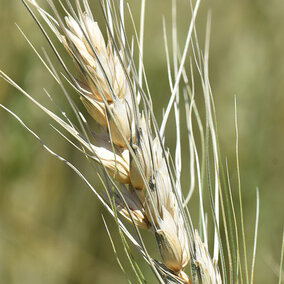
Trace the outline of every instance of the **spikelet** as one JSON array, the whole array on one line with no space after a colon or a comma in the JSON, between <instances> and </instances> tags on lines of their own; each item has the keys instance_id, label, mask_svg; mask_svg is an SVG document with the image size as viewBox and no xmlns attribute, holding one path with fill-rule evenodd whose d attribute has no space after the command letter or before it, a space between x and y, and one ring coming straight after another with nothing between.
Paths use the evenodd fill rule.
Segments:
<instances>
[{"instance_id":1,"label":"spikelet","mask_svg":"<svg viewBox=\"0 0 284 284\"><path fill-rule=\"evenodd\" d=\"M132 129L131 125L133 120L132 119L132 113L130 109L129 110L129 106L125 100L117 99L116 99L113 104L112 111L113 109L113 115L110 119L109 122L109 127L111 135L111 138L114 144L121 147L126 148L126 147L125 138L129 143L132 136Z\"/></svg>"},{"instance_id":2,"label":"spikelet","mask_svg":"<svg viewBox=\"0 0 284 284\"><path fill-rule=\"evenodd\" d=\"M84 63L87 70L91 72L91 77L86 76L86 82L89 87L90 88L95 99L102 101L104 97L108 102L112 102L114 97L121 98L125 97L127 85L125 75L117 54L113 52L110 41L106 47L106 45L102 34L97 23L92 20L88 15L83 15L83 18L79 25L72 16L64 17L68 28L66 31L68 40L63 35L62 37L65 48L72 54L78 54Z\"/></svg>"},{"instance_id":3,"label":"spikelet","mask_svg":"<svg viewBox=\"0 0 284 284\"><path fill-rule=\"evenodd\" d=\"M189 261L188 244L188 239L186 235L183 230L183 224L179 223L182 219L175 215L179 213L176 209L174 216L170 214L168 210L162 205L162 218L158 222L158 229L157 231L160 251L165 265L172 271L178 275L187 265Z\"/></svg>"},{"instance_id":4,"label":"spikelet","mask_svg":"<svg viewBox=\"0 0 284 284\"><path fill-rule=\"evenodd\" d=\"M133 123L133 116L131 110L131 102L125 74L120 61L118 57L122 58L122 53L116 54L113 50L109 41L107 47L97 23L92 20L89 16L83 14L83 18L79 25L71 16L65 17L66 25L67 23L66 36L61 37L65 47L74 59L75 62L81 61L84 64L83 69L80 65L76 67L80 72L84 82L78 81L79 84L84 86L85 96L80 97L90 115L101 125L107 128L111 134L111 138L114 144L120 147L126 148L125 138L129 142L131 138Z\"/></svg>"},{"instance_id":5,"label":"spikelet","mask_svg":"<svg viewBox=\"0 0 284 284\"><path fill-rule=\"evenodd\" d=\"M133 187L130 186L127 190L125 187L121 187L120 191L123 196L128 207L128 209L126 206L123 201L121 197L117 195L116 198L116 203L118 212L120 212L124 217L128 221L131 223L133 218L135 223L139 228L144 229L149 229L150 224L146 217L143 206ZM131 213L131 218L130 216Z\"/></svg>"},{"instance_id":6,"label":"spikelet","mask_svg":"<svg viewBox=\"0 0 284 284\"><path fill-rule=\"evenodd\" d=\"M195 275L195 272L193 276L193 281L196 281L198 284L198 278L197 274L199 274L201 278L201 283L216 284L221 284L222 282L220 274L217 266L216 263L212 262L211 258L206 247L202 242L197 231L196 231L194 236L195 252L196 252L194 264L196 268L198 271Z\"/></svg>"},{"instance_id":7,"label":"spikelet","mask_svg":"<svg viewBox=\"0 0 284 284\"><path fill-rule=\"evenodd\" d=\"M105 127L107 127L107 121L105 107L104 103L94 99L91 97L87 96L85 97L81 97L81 100L89 114L101 125Z\"/></svg>"},{"instance_id":8,"label":"spikelet","mask_svg":"<svg viewBox=\"0 0 284 284\"><path fill-rule=\"evenodd\" d=\"M138 161L139 167L132 157L130 157L130 177L132 185L137 189L145 189L146 186L142 174L148 183L152 174L152 167L150 147L151 139L148 134L147 130L146 121L143 114L140 120L140 128L137 133L137 137L135 137L135 144L132 145L133 150Z\"/></svg>"}]
</instances>

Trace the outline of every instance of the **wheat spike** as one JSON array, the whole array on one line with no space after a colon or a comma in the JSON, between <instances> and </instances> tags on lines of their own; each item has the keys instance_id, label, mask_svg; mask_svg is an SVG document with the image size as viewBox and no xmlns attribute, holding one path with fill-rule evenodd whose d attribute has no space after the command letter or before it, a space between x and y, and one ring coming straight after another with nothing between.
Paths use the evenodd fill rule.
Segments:
<instances>
[{"instance_id":1,"label":"wheat spike","mask_svg":"<svg viewBox=\"0 0 284 284\"><path fill-rule=\"evenodd\" d=\"M117 53L113 48L110 40L106 45L99 28L96 22L86 16L78 23L70 16L65 19L67 25L66 36L63 41L66 49L72 54L77 54L80 58L81 64L85 64L84 68L80 65L80 70L88 69L89 75L82 73L83 83L87 88L86 98L83 97L83 101L88 111L97 122L106 127L109 134L109 139L115 146L127 152L126 140L134 150L136 160L128 153L130 163L116 165L116 169L119 174L115 175L115 161L109 161L114 167L107 166L107 169L111 168L111 174L118 182L132 184L122 191L135 223L141 228L150 228L156 233L163 262L169 270L179 276L185 277L181 272L185 269L190 259L189 242L182 217L171 184L165 158L158 139L153 139L147 129L146 120L142 114L138 114L138 127L134 126L133 109L127 80ZM129 220L129 214L120 200L116 199L118 210ZM148 193L145 188L150 185L144 183L150 181L154 184ZM102 163L106 163L102 152L100 156ZM108 117L108 111L112 114ZM121 57L123 52L119 52ZM126 175L121 178L122 174ZM127 170L129 170L127 178Z\"/></svg>"},{"instance_id":2,"label":"wheat spike","mask_svg":"<svg viewBox=\"0 0 284 284\"><path fill-rule=\"evenodd\" d=\"M134 61L124 38L123 19L114 24L116 15L108 0L103 7L107 26L107 38L104 37L97 22L94 20L86 0L83 1L84 12L81 7L79 0L75 1L77 11L69 14L62 20L51 0L48 1L55 14L54 18L41 8L35 0L28 1L35 7L65 48L72 59L77 70L77 75L71 77L72 83L90 117L86 119L81 113L77 112L78 116L89 127L88 121L92 119L98 124L101 133L95 133L91 130L88 137L41 105L23 91L22 92L65 129L76 138L82 147L81 151L100 165L109 186L106 191L108 195L106 199L115 217L116 211L135 227L152 232L155 237L160 254L161 262L153 260L148 254L142 243L138 245L136 241L132 241L139 249L145 259L152 267L157 277L161 283L214 283L218 284L222 283L217 263L211 260L207 246L207 242L203 243L197 232L194 234L188 215L184 209L181 191L179 183L175 181L175 172L171 169L170 156L164 144L165 139L164 132L168 115L175 98L185 59L186 49L182 56L180 69L177 73L178 77L166 113L166 117L159 130L152 112L151 101L143 91L141 80L141 66L138 77L133 63ZM124 226L117 222L127 236L132 240ZM193 20L188 35L187 45L193 29ZM2 74L5 79L19 89L6 75ZM205 228L204 215L202 226ZM208 237L204 229L204 238ZM186 272L187 267L190 273Z\"/></svg>"}]
</instances>

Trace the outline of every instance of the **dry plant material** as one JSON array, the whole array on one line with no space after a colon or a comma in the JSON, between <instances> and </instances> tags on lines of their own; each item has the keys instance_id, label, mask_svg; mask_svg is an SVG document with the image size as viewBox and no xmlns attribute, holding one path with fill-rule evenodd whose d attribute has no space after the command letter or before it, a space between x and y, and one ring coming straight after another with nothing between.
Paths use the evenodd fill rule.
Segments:
<instances>
[{"instance_id":1,"label":"dry plant material","mask_svg":"<svg viewBox=\"0 0 284 284\"><path fill-rule=\"evenodd\" d=\"M133 103L130 92L130 87L126 77L128 68L123 69L124 56L122 51L114 49L110 40L106 44L97 23L85 13L78 23L70 16L65 18L67 27L64 32L65 36L61 36L63 44L75 62L80 62L78 68L83 86L85 86L84 95L80 97L89 113L100 125L104 126L109 136L108 140L113 144L113 155L105 155L106 148L98 152L99 160L106 168L112 177L118 182L124 184L130 184L122 192L125 202L125 206L120 198L116 199L118 211L128 220L134 221L139 228L147 228L155 232L164 265L172 272L188 283L188 278L183 272L190 260L189 241L181 213L173 190L166 163L159 140L152 137L149 123L142 114L138 112L135 122ZM128 146L133 150L134 158L129 154ZM129 210L125 208L127 203ZM115 155L117 159L112 159Z\"/></svg>"},{"instance_id":2,"label":"dry plant material","mask_svg":"<svg viewBox=\"0 0 284 284\"><path fill-rule=\"evenodd\" d=\"M75 138L79 145L70 142L89 159L96 162L101 168L100 176L105 190L104 195L96 191L80 171L70 163L44 146L49 152L65 162L69 166L83 179L113 216L122 235L122 243L127 247L125 237L132 243L152 269L159 283L212 284L228 283L225 260L219 227L220 207L224 208L219 169L219 155L214 108L208 76L208 28L204 55L199 49L197 39L193 34L196 16L200 1L198 0L192 10L192 15L183 51L179 50L177 41L176 18L176 0L172 1L173 20L172 24L174 69L172 78L169 60L166 29L164 24L164 33L171 96L160 129L155 119L150 94L144 90L147 85L143 64L143 28L145 1L141 0L141 24L138 42L139 63L137 71L134 56L134 44L130 44L127 39L124 24L124 1L101 0L102 11L105 18L106 29L105 38L91 11L87 0L74 0L75 9L68 0L57 2L65 14L65 18L61 16L52 0L48 0L52 13L43 10L35 0L28 0L29 4L34 7L69 54L77 70L77 74L71 74L51 40L27 3L23 1L49 42L51 47L66 73L64 77L80 97L86 111L86 116L80 112L65 89L61 80L48 58L40 58L64 92L80 124L79 129L62 113L63 119L40 104L1 71L1 77L19 90ZM189 141L190 163L190 190L184 198L180 182L182 159L180 137L180 86L183 82L184 103ZM194 99L195 94L192 70L190 70L192 87L184 64L192 42L193 57L201 79L206 115L206 141L201 119ZM210 179L209 151L213 152L214 190L209 186L209 197L211 201L212 220L214 218L213 257L209 255L207 224L208 220L203 204L204 192L205 168ZM176 150L174 164L165 145L165 129L171 109L174 109L177 133ZM240 250L231 252L228 229L228 221L233 225L234 220L227 220L226 214L222 212L228 251L230 283L237 279L243 279L239 274L239 262L233 263L232 255L239 260ZM200 211L200 228L199 233L194 228L187 206L195 187L198 191ZM147 250L140 233L140 228L152 232L160 253L160 261L153 259ZM201 143L201 156L194 137L193 118L197 121ZM121 215L133 225L135 234L131 233L121 221ZM40 138L33 132L12 112L8 110L29 131L38 139ZM144 281L132 264L140 284ZM91 121L95 121L98 131L91 130ZM221 263L222 278L217 266ZM245 262L246 279L248 279L247 266ZM234 213L233 201L230 209Z\"/></svg>"}]
</instances>

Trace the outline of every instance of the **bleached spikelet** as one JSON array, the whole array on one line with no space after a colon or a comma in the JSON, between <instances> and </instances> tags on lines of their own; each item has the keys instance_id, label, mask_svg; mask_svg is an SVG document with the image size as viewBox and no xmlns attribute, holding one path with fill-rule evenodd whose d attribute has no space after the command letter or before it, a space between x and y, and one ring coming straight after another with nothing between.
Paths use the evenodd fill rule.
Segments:
<instances>
[{"instance_id":1,"label":"bleached spikelet","mask_svg":"<svg viewBox=\"0 0 284 284\"><path fill-rule=\"evenodd\" d=\"M145 181L148 183L150 179L153 169L151 158L150 145L151 139L148 134L147 130L146 121L142 114L140 121L140 128L134 140L132 147L136 157L137 161L130 157L130 177L132 185L137 189L145 189L146 186ZM144 174L145 182L143 176Z\"/></svg>"},{"instance_id":2,"label":"bleached spikelet","mask_svg":"<svg viewBox=\"0 0 284 284\"><path fill-rule=\"evenodd\" d=\"M174 195L171 182L167 168L165 158L164 160L162 149L160 143L156 137L151 145L153 154L153 178L154 186L155 190L153 190L151 197L152 198L148 197L147 210L147 214L151 214L153 220L156 225L159 217L156 215L155 210L161 217L162 213L162 205L166 208L168 212L173 215L175 210L178 210L178 208L174 209L176 205L176 198Z\"/></svg>"},{"instance_id":3,"label":"bleached spikelet","mask_svg":"<svg viewBox=\"0 0 284 284\"><path fill-rule=\"evenodd\" d=\"M198 284L198 278L197 273L201 278L201 283L216 284L221 284L222 282L220 274L218 268L217 263L213 262L206 247L202 242L197 231L195 231L194 239L195 249L196 254L195 255L194 265L198 271L195 272L193 276L193 283L195 280Z\"/></svg>"},{"instance_id":4,"label":"bleached spikelet","mask_svg":"<svg viewBox=\"0 0 284 284\"><path fill-rule=\"evenodd\" d=\"M116 54L113 50L110 41L106 47L106 45L102 34L97 23L88 16L83 14L83 18L79 23L72 18L71 16L65 17L65 19L68 29L66 29L67 38L62 36L64 47L72 54L79 56L81 60L85 63L85 68L91 73L91 77L83 73L86 78L87 83L96 99L102 101L103 96L108 102L112 102L114 97L123 98L126 94L126 90L127 86L125 74L119 59L120 54Z\"/></svg>"},{"instance_id":5,"label":"bleached spikelet","mask_svg":"<svg viewBox=\"0 0 284 284\"><path fill-rule=\"evenodd\" d=\"M126 100L116 99L113 104L111 109L113 114L114 115L110 116L109 123L109 127L113 143L120 147L127 148L125 141L130 142L130 139L134 140L133 133L134 126L132 125L133 121L132 116L133 118L132 112L129 105Z\"/></svg>"},{"instance_id":6,"label":"bleached spikelet","mask_svg":"<svg viewBox=\"0 0 284 284\"><path fill-rule=\"evenodd\" d=\"M160 251L165 265L172 271L178 275L187 265L190 259L188 247L188 239L185 231L183 222L181 223L181 219L178 215L178 211L176 209L174 216L170 214L168 210L163 206L162 209L162 214L161 218L158 222L158 229L157 231Z\"/></svg>"},{"instance_id":7,"label":"bleached spikelet","mask_svg":"<svg viewBox=\"0 0 284 284\"><path fill-rule=\"evenodd\" d=\"M162 147L157 138L152 144L153 152L154 174L153 172L154 188L146 199L146 212L148 219L152 221L157 229L156 234L158 241L160 251L164 264L176 275L185 280L185 283L188 283L186 275L183 271L190 261L189 242L188 235L185 226L184 220L175 194L173 188L167 167L165 158L163 155Z\"/></svg>"},{"instance_id":8,"label":"bleached spikelet","mask_svg":"<svg viewBox=\"0 0 284 284\"><path fill-rule=\"evenodd\" d=\"M108 172L114 179L120 183L125 184L129 184L130 182L129 169L129 154L128 150L123 150L115 149L116 151L114 152L110 150L105 147L98 147L93 145L92 148L94 153L96 154L92 158L105 167Z\"/></svg>"},{"instance_id":9,"label":"bleached spikelet","mask_svg":"<svg viewBox=\"0 0 284 284\"><path fill-rule=\"evenodd\" d=\"M104 103L94 99L93 98L89 96L84 96L86 97L81 96L81 100L85 107L88 112L96 122L105 127L107 127L107 121L106 114L105 105Z\"/></svg>"},{"instance_id":10,"label":"bleached spikelet","mask_svg":"<svg viewBox=\"0 0 284 284\"><path fill-rule=\"evenodd\" d=\"M134 189L130 186L127 190L125 187L121 187L120 191L123 196L124 200L123 202L122 198L118 195L116 197L116 204L118 212L123 215L125 219L131 223L132 223L132 219L138 227L142 229L149 229L150 225L150 224L145 214L144 208L141 202ZM125 205L124 201L126 202L127 206Z\"/></svg>"},{"instance_id":11,"label":"bleached spikelet","mask_svg":"<svg viewBox=\"0 0 284 284\"><path fill-rule=\"evenodd\" d=\"M66 25L67 23L66 35L62 37L62 41L65 47L72 56L83 79L78 80L79 85L83 87L83 95L81 99L89 113L99 124L107 128L111 134L112 143L120 147L126 148L126 141L129 142L133 131L133 116L130 96L127 84L126 75L119 58L123 58L122 53L118 53L113 50L110 40L107 47L102 34L97 23L92 20L89 16L84 15L80 23L76 22L71 16L65 17Z\"/></svg>"}]
</instances>

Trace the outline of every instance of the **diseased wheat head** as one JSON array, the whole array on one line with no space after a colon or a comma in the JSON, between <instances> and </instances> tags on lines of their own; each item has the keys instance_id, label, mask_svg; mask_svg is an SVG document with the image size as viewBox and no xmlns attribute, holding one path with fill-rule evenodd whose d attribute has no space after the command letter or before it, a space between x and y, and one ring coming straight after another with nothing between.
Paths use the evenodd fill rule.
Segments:
<instances>
[{"instance_id":1,"label":"diseased wheat head","mask_svg":"<svg viewBox=\"0 0 284 284\"><path fill-rule=\"evenodd\" d=\"M45 36L65 72L63 76L58 75L48 57L44 59L37 53L66 96L70 105L76 116L78 126L62 112L60 117L39 103L1 71L1 77L18 89L53 119L75 139L76 143L67 139L90 160L100 166L98 172L103 184L104 192L98 192L77 168L44 145L49 152L65 162L69 166L84 180L115 219L119 229L126 238L122 237L122 242L130 241L149 265L159 283L209 284L232 283L237 279L242 279L240 256L240 250L231 251L230 247L235 237L234 232L230 234L228 226L235 226L237 236L237 223L227 219L222 192L220 168L220 156L216 130L215 112L208 73L209 25L208 23L205 51L200 50L195 29L195 20L200 1L198 0L193 8L191 2L192 15L183 50L178 46L176 20L176 0L172 0L173 72L171 69L167 41L166 25L164 23L164 32L166 55L169 71L170 98L160 128L155 118L143 63L143 32L145 1L141 1L140 31L137 35L138 66L135 62L135 41L128 42L124 24L124 1L100 0L105 22L105 37L97 23L87 0L77 0L72 3L67 0L55 2L62 8L60 13L52 0L47 0L52 12L50 13L41 8L36 0L30 0L24 3ZM182 97L183 101L189 145L190 181L189 191L185 193L182 189L180 179L182 172L182 154L180 138L180 101ZM35 8L57 38L60 44L64 46L76 68L75 75L71 72L40 22L32 11L31 7ZM200 78L205 108L205 121L204 125L196 104L192 61L187 62L190 70L185 65L191 45L193 59ZM176 149L174 161L165 144L165 130L171 109L173 110L176 122ZM199 231L196 230L187 205L195 189L198 191L200 212ZM160 260L154 259L148 251L139 230L147 230L152 233L160 254ZM80 98L86 110L85 114L81 113L64 86L62 76ZM205 211L203 198L206 179L208 183L208 198L211 203L210 220ZM213 241L213 258L209 254L208 233ZM221 215L225 233L224 243L219 229ZM131 232L123 222L121 216L134 226ZM209 220L213 222L213 230L209 234L207 229ZM246 253L244 249L245 266L245 276L248 280ZM228 264L226 264L223 246L228 250ZM34 135L39 139L15 114L8 110ZM136 273L139 283L144 283L145 279ZM196 143L196 131L200 137L200 147ZM234 213L233 202L230 208ZM93 121L97 127L92 129ZM137 272L134 264L132 269Z\"/></svg>"},{"instance_id":2,"label":"diseased wheat head","mask_svg":"<svg viewBox=\"0 0 284 284\"><path fill-rule=\"evenodd\" d=\"M65 20L67 27L58 31L58 36L73 59L79 72L79 78L77 82L81 87L81 99L90 115L103 127L104 142L100 148L95 150L95 159L106 168L111 177L121 185L120 197L117 193L115 201L118 211L129 221L133 220L138 227L150 230L155 234L159 247L163 264L174 274L186 283L190 282L184 271L190 259L189 241L187 231L184 222L184 217L178 204L176 192L173 188L169 166L168 155L163 150L163 137L155 137L151 130L151 118L145 109L145 114L139 110L136 85L130 80L130 71L124 51L115 48L109 36L106 44L97 23L92 18L89 10L80 15L77 22L70 14Z\"/></svg>"}]
</instances>

